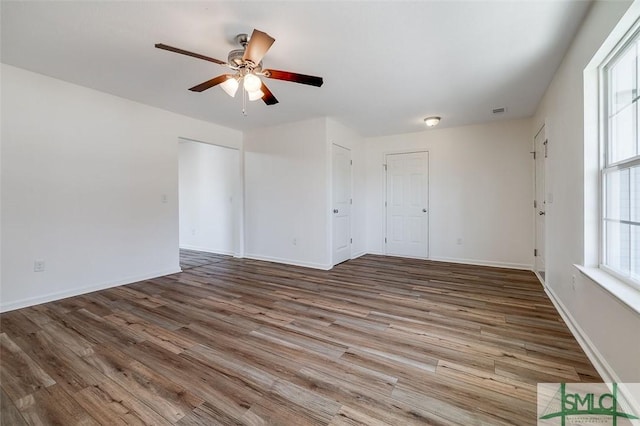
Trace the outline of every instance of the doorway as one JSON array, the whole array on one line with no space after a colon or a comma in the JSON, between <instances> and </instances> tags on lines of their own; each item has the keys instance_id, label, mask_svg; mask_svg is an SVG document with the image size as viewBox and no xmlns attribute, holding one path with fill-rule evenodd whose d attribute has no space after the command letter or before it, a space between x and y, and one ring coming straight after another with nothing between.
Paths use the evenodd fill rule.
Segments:
<instances>
[{"instance_id":1,"label":"doorway","mask_svg":"<svg viewBox=\"0 0 640 426\"><path fill-rule=\"evenodd\" d=\"M386 193L385 206L386 214L385 253L389 255L417 258L428 258L428 226L429 210L428 201L429 197L428 178L428 152L412 152L410 153L387 154L385 158L386 180Z\"/></svg>"},{"instance_id":2,"label":"doorway","mask_svg":"<svg viewBox=\"0 0 640 426\"><path fill-rule=\"evenodd\" d=\"M352 201L351 194L351 150L338 145L332 144L332 225L333 229L332 242L332 262L334 266L351 258L351 205Z\"/></svg>"},{"instance_id":3,"label":"doorway","mask_svg":"<svg viewBox=\"0 0 640 426\"><path fill-rule=\"evenodd\" d=\"M543 125L534 138L535 186L534 212L535 216L535 237L534 260L534 267L536 273L544 284L546 277L545 255L546 257L545 238L546 214L546 198L545 175L545 163L547 156L547 146L548 142L546 136L545 126Z\"/></svg>"},{"instance_id":4,"label":"doorway","mask_svg":"<svg viewBox=\"0 0 640 426\"><path fill-rule=\"evenodd\" d=\"M226 255L238 255L240 247L241 198L240 152L236 149L191 140L179 139L179 248Z\"/></svg>"}]
</instances>

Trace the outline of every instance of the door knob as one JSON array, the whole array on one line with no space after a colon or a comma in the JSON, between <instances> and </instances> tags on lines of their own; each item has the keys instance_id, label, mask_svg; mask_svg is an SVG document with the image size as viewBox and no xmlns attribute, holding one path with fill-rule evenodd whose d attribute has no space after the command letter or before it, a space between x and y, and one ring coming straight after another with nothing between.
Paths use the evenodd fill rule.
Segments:
<instances>
[{"instance_id":1,"label":"door knob","mask_svg":"<svg viewBox=\"0 0 640 426\"><path fill-rule=\"evenodd\" d=\"M545 215L545 211L539 211L539 213L538 213L540 216Z\"/></svg>"},{"instance_id":2,"label":"door knob","mask_svg":"<svg viewBox=\"0 0 640 426\"><path fill-rule=\"evenodd\" d=\"M334 209L333 212L335 214L336 214L340 211L338 209Z\"/></svg>"},{"instance_id":3,"label":"door knob","mask_svg":"<svg viewBox=\"0 0 640 426\"><path fill-rule=\"evenodd\" d=\"M426 210L428 209L424 208L423 207L422 212L426 213L428 211Z\"/></svg>"}]
</instances>

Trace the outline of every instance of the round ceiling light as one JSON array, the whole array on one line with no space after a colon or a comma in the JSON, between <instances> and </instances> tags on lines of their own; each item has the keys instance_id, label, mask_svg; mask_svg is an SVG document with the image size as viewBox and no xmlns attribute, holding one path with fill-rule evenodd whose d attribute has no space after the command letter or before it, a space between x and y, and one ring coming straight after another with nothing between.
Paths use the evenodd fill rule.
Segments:
<instances>
[{"instance_id":1,"label":"round ceiling light","mask_svg":"<svg viewBox=\"0 0 640 426\"><path fill-rule=\"evenodd\" d=\"M432 117L428 117L424 119L424 121L427 127L433 127L437 125L440 122L441 118L442 117L434 116Z\"/></svg>"}]
</instances>

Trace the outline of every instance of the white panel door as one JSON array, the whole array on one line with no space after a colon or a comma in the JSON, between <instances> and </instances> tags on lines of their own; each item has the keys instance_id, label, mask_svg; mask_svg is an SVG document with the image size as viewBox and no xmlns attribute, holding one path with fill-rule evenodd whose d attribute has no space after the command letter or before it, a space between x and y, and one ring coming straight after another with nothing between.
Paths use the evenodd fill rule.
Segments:
<instances>
[{"instance_id":1,"label":"white panel door","mask_svg":"<svg viewBox=\"0 0 640 426\"><path fill-rule=\"evenodd\" d=\"M332 165L332 183L333 203L332 209L333 243L333 254L332 252L333 265L343 262L351 258L351 225L350 221L351 211L351 153L349 149L333 144L332 154L333 158Z\"/></svg>"},{"instance_id":2,"label":"white panel door","mask_svg":"<svg viewBox=\"0 0 640 426\"><path fill-rule=\"evenodd\" d=\"M428 258L428 152L417 152L403 154L390 154L386 156L386 254L409 257Z\"/></svg>"},{"instance_id":3,"label":"white panel door","mask_svg":"<svg viewBox=\"0 0 640 426\"><path fill-rule=\"evenodd\" d=\"M546 209L545 184L545 164L547 153L547 142L545 129L543 126L534 139L535 163L535 198L534 202L535 220L535 269L544 283L546 277L545 254L546 256L545 243Z\"/></svg>"}]
</instances>

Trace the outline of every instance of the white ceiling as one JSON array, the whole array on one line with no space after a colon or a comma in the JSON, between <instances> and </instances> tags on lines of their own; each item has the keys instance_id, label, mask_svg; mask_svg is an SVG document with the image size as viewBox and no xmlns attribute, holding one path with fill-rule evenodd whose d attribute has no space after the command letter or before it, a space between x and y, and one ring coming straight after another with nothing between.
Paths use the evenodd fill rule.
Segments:
<instances>
[{"instance_id":1,"label":"white ceiling","mask_svg":"<svg viewBox=\"0 0 640 426\"><path fill-rule=\"evenodd\" d=\"M287 1L131 2L127 1L15 2L1 1L1 62L140 102L240 130L280 124L318 116L332 116L366 136L388 135L424 130L423 117L442 115L441 126L456 126L532 115L591 2L558 0L522 1ZM265 81L280 103L270 107L259 101L248 104L248 117L241 116L242 97L230 98L218 87L196 94L186 89L227 71L219 65L153 48L155 43L163 43L225 60L236 33L251 32L254 27L268 33L277 40L264 59L264 67L322 76L325 83L319 88L275 80ZM496 117L491 113L494 107L506 107L508 112Z\"/></svg>"}]
</instances>

